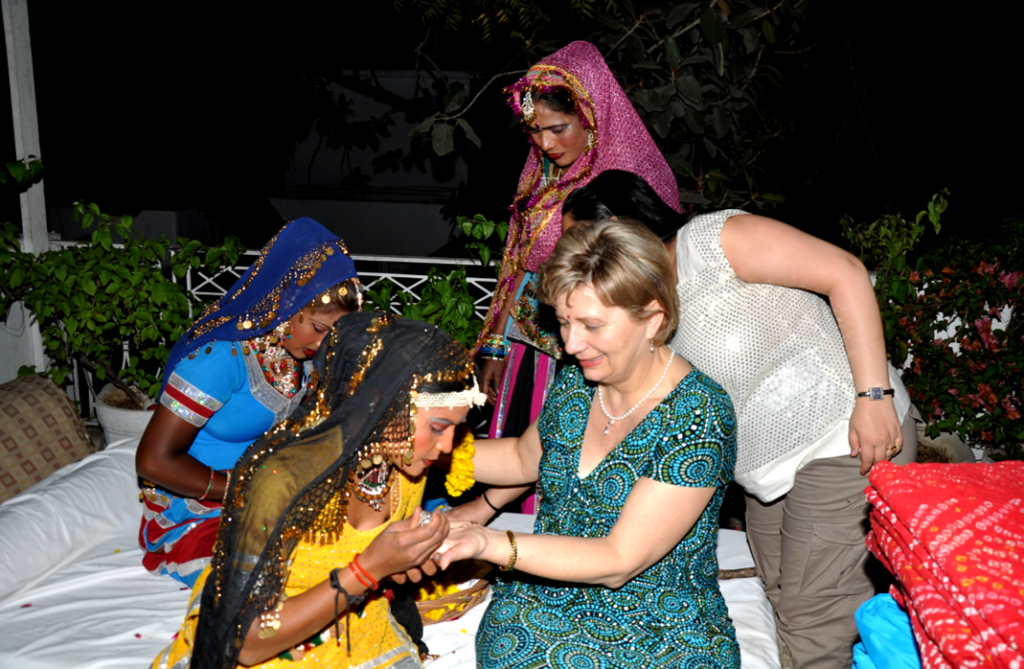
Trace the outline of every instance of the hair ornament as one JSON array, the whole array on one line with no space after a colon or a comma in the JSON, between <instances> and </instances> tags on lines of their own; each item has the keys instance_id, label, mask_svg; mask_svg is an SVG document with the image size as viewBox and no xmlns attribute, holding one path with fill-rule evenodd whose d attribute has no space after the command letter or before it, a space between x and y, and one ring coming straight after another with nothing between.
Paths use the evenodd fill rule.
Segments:
<instances>
[{"instance_id":1,"label":"hair ornament","mask_svg":"<svg viewBox=\"0 0 1024 669\"><path fill-rule=\"evenodd\" d=\"M413 403L417 408L458 407L482 406L486 401L487 397L485 393L480 392L477 380L474 376L474 388L456 392L440 393L414 393Z\"/></svg>"},{"instance_id":2,"label":"hair ornament","mask_svg":"<svg viewBox=\"0 0 1024 669\"><path fill-rule=\"evenodd\" d=\"M531 90L527 89L522 95L521 108L523 120L526 124L532 124L535 119L536 113Z\"/></svg>"}]
</instances>

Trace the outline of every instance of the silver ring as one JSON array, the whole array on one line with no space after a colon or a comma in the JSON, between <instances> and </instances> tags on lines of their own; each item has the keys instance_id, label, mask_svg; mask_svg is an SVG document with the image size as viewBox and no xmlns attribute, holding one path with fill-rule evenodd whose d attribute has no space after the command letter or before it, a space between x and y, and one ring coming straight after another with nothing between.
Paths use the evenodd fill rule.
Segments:
<instances>
[{"instance_id":1,"label":"silver ring","mask_svg":"<svg viewBox=\"0 0 1024 669\"><path fill-rule=\"evenodd\" d=\"M427 525L431 521L433 513L429 511L425 511L421 515L417 527L421 527Z\"/></svg>"}]
</instances>

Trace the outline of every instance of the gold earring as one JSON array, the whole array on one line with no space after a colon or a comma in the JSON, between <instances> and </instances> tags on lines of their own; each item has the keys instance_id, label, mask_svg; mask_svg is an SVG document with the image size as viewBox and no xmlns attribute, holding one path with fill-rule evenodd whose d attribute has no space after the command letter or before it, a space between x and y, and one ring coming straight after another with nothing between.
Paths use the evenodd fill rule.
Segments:
<instances>
[{"instance_id":1,"label":"gold earring","mask_svg":"<svg viewBox=\"0 0 1024 669\"><path fill-rule=\"evenodd\" d=\"M300 324L304 322L304 319L303 312L300 310L298 314L298 321Z\"/></svg>"},{"instance_id":2,"label":"gold earring","mask_svg":"<svg viewBox=\"0 0 1024 669\"><path fill-rule=\"evenodd\" d=\"M403 456L403 460L406 465L412 464L415 454L413 447L410 445L406 450Z\"/></svg>"}]
</instances>

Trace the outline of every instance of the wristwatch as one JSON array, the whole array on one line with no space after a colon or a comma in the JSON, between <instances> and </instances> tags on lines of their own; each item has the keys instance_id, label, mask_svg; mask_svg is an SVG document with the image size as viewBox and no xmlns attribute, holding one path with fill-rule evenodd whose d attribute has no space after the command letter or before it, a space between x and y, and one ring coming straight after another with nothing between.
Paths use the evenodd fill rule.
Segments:
<instances>
[{"instance_id":1,"label":"wristwatch","mask_svg":"<svg viewBox=\"0 0 1024 669\"><path fill-rule=\"evenodd\" d=\"M887 395L894 395L894 389L885 389L875 386L877 387L871 387L866 391L857 393L856 397L868 397L871 401L880 400Z\"/></svg>"}]
</instances>

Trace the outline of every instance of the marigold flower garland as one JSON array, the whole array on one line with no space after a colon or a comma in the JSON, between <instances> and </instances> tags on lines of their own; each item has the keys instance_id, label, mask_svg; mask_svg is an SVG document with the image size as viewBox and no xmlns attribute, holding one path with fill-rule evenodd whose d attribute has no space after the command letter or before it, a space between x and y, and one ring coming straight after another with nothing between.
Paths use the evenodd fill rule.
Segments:
<instances>
[{"instance_id":1,"label":"marigold flower garland","mask_svg":"<svg viewBox=\"0 0 1024 669\"><path fill-rule=\"evenodd\" d=\"M475 482L473 477L474 471L473 458L475 454L474 437L471 430L467 427L460 442L453 450L451 460L451 466L446 478L445 485L447 492L454 497L458 497L473 486Z\"/></svg>"}]
</instances>

